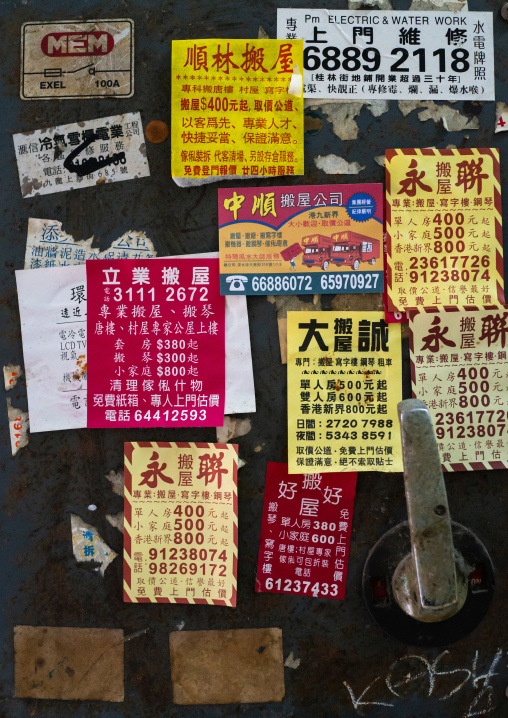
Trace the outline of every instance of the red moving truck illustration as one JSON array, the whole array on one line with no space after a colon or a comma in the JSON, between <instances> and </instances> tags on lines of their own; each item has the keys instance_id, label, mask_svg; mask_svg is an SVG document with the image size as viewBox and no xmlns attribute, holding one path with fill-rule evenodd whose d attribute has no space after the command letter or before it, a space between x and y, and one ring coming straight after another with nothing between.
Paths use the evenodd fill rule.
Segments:
<instances>
[{"instance_id":1,"label":"red moving truck illustration","mask_svg":"<svg viewBox=\"0 0 508 718\"><path fill-rule=\"evenodd\" d=\"M367 262L374 266L376 259L380 259L380 241L376 239L359 234L349 230L345 230L332 235L333 244L331 261L339 265L350 266L355 270L359 269L360 262Z\"/></svg>"},{"instance_id":2,"label":"red moving truck illustration","mask_svg":"<svg viewBox=\"0 0 508 718\"><path fill-rule=\"evenodd\" d=\"M319 265L324 270L328 269L330 262L339 265L352 267L356 271L359 267L361 262L367 262L373 265L380 256L380 241L348 230L332 234L332 238L319 234L303 237L301 241L304 247L303 264L310 266Z\"/></svg>"},{"instance_id":3,"label":"red moving truck illustration","mask_svg":"<svg viewBox=\"0 0 508 718\"><path fill-rule=\"evenodd\" d=\"M304 248L304 252L302 262L305 265L310 266L319 265L323 270L327 270L332 257L332 248L334 241L332 238L319 234L307 236L302 238L301 242Z\"/></svg>"}]
</instances>

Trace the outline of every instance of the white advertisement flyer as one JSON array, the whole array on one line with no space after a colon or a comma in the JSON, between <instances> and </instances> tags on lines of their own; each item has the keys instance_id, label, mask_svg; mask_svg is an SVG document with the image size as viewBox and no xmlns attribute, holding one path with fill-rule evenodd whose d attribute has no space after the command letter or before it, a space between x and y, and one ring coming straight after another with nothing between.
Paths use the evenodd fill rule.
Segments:
<instances>
[{"instance_id":1,"label":"white advertisement flyer","mask_svg":"<svg viewBox=\"0 0 508 718\"><path fill-rule=\"evenodd\" d=\"M304 39L304 98L362 99L429 100L494 100L494 76L492 12L392 11L357 11L314 9L277 9L277 35L278 39Z\"/></svg>"},{"instance_id":2,"label":"white advertisement flyer","mask_svg":"<svg viewBox=\"0 0 508 718\"><path fill-rule=\"evenodd\" d=\"M149 169L140 113L129 113L120 115L85 121L13 135L21 192L24 198L149 176Z\"/></svg>"}]
</instances>

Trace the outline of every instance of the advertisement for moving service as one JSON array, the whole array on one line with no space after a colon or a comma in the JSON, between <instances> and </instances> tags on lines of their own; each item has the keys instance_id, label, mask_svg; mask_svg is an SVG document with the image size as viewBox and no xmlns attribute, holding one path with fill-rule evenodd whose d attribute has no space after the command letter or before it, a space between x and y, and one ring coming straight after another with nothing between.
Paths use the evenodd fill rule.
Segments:
<instances>
[{"instance_id":1,"label":"advertisement for moving service","mask_svg":"<svg viewBox=\"0 0 508 718\"><path fill-rule=\"evenodd\" d=\"M219 189L219 230L221 277L221 294L265 295L269 294L378 293L383 291L383 197L381 184L338 185L234 188Z\"/></svg>"}]
</instances>

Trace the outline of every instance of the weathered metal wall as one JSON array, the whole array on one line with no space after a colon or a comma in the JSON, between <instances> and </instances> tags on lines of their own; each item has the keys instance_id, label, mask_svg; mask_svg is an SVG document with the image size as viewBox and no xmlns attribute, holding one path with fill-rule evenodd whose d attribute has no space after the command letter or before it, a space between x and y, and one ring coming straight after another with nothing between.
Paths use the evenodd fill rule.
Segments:
<instances>
[{"instance_id":1,"label":"weathered metal wall","mask_svg":"<svg viewBox=\"0 0 508 718\"><path fill-rule=\"evenodd\" d=\"M262 297L248 298L258 412L252 416L253 429L238 441L246 466L239 471L239 539L238 608L122 603L122 562L118 557L103 577L73 559L69 515L73 511L94 524L107 543L121 555L122 535L105 520L105 514L122 511L122 499L112 492L106 473L122 469L123 441L215 440L215 430L79 430L31 434L29 445L12 458L5 412L1 437L1 627L0 714L11 717L42 716L153 718L160 716L356 716L422 718L508 714L508 613L505 606L508 591L506 511L508 492L507 471L446 475L451 517L475 531L487 546L497 570L497 591L487 617L470 636L451 647L435 671L463 670L447 675L434 675L433 689L422 657L432 663L445 649L413 649L387 637L371 621L361 594L361 574L369 550L386 530L406 517L402 475L359 474L345 602L254 592L266 461L287 461L286 398L286 368L280 364L276 306ZM127 230L143 230L153 241L159 255L217 250L217 185L181 190L171 180L169 143L148 146L151 178L21 200L11 136L14 132L140 110L145 124L152 119L170 120L171 40L195 37L256 37L260 23L272 38L276 31L276 3L263 0L254 4L240 1L146 0L111 2L19 0L0 3L2 38L0 49L2 116L2 279L0 299L1 362L23 363L14 270L23 267L28 216L58 219L76 239L95 235L103 248ZM21 23L28 21L110 18L133 17L136 35L135 96L129 100L21 101L19 97L19 43ZM168 633L184 620L186 629L282 627L285 658L292 651L302 662L297 669L286 668L286 697L281 704L190 707L172 705ZM124 628L127 635L148 627L147 633L125 644L125 703L115 704L13 699L13 627L18 624ZM364 107L358 118L358 140L342 141L335 134L318 108L305 142L306 178L287 179L287 183L322 184L335 181L383 182L385 170L372 159L389 147L500 146L505 204L507 195L508 133L494 136L494 104L456 103L454 107L467 115L479 117L480 130L449 132L432 120L420 122L415 111L404 118L395 102L387 113L376 118ZM498 99L507 99L507 24L499 17L500 2L476 0L470 8L494 11ZM337 178L316 169L313 157L333 153L366 166L362 174ZM27 409L22 381L12 391L14 405ZM379 703L355 709L344 680L351 686L356 699L372 684L360 701ZM379 297L352 298L351 308L370 307ZM504 650L489 680L477 678L488 671L499 648ZM410 397L407 341L406 337L404 396ZM406 9L410 2L395 1L395 9ZM323 308L329 308L333 298L323 297ZM294 0L293 5L308 7L307 0ZM328 4L344 9L345 0ZM87 507L92 503L98 507L92 516Z\"/></svg>"}]
</instances>

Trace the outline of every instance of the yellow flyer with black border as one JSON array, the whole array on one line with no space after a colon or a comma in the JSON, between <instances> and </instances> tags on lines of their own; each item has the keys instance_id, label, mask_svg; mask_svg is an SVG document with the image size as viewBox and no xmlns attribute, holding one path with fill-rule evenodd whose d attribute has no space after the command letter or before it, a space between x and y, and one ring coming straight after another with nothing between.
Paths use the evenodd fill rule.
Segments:
<instances>
[{"instance_id":1,"label":"yellow flyer with black border","mask_svg":"<svg viewBox=\"0 0 508 718\"><path fill-rule=\"evenodd\" d=\"M402 398L401 324L386 324L383 312L288 312L288 455L289 473L365 471L398 472L403 471L400 430L396 405Z\"/></svg>"}]
</instances>

